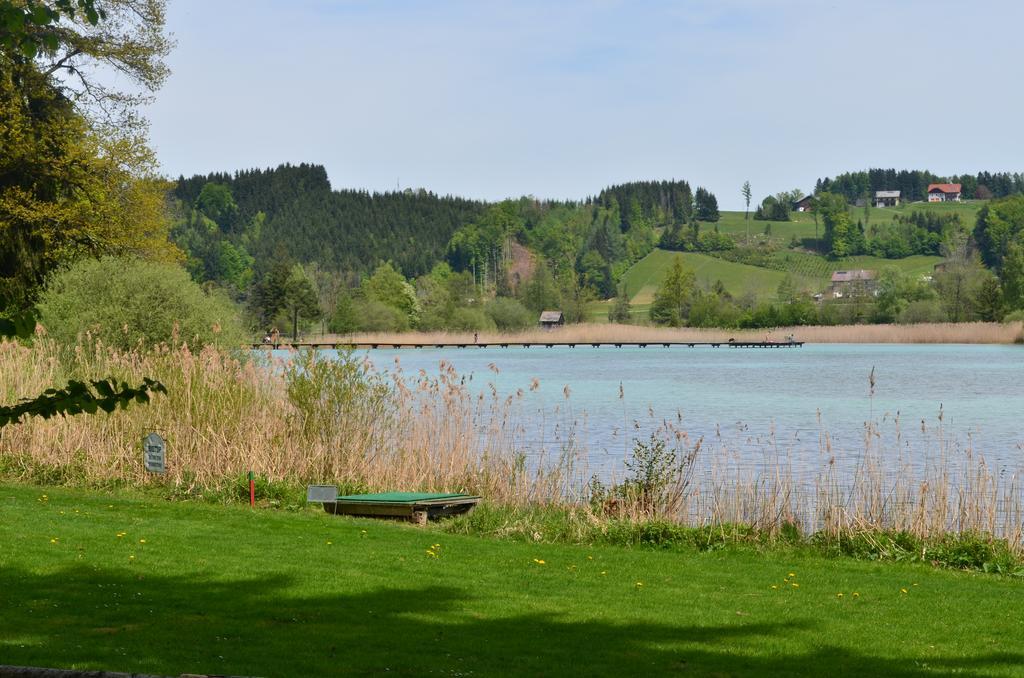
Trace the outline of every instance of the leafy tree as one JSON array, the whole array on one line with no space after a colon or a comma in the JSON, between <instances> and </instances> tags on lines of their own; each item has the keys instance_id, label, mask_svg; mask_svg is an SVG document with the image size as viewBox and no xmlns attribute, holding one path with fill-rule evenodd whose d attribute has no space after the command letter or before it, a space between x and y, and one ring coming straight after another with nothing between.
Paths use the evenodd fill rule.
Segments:
<instances>
[{"instance_id":1,"label":"leafy tree","mask_svg":"<svg viewBox=\"0 0 1024 678\"><path fill-rule=\"evenodd\" d=\"M158 260L173 260L177 253L167 242L163 212L166 184L157 177L155 160L143 140L144 123L134 112L133 107L159 86L166 72L161 61L168 45L163 34L163 4L157 0L107 0L102 17L93 2L0 2L0 121L0 283L0 308L27 308L49 272L80 257L110 254L144 254ZM113 68L128 85L128 91L118 91L96 73L101 65Z\"/></svg>"},{"instance_id":2,"label":"leafy tree","mask_svg":"<svg viewBox=\"0 0 1024 678\"><path fill-rule=\"evenodd\" d=\"M985 206L979 211L973 235L983 261L989 267L999 269L1012 244L1024 244L1024 195L1016 195L1008 198L993 201Z\"/></svg>"},{"instance_id":3,"label":"leafy tree","mask_svg":"<svg viewBox=\"0 0 1024 678\"><path fill-rule=\"evenodd\" d=\"M331 332L344 334L353 332L359 329L359 318L356 304L353 300L351 295L344 291L337 297L337 302L328 324L328 327Z\"/></svg>"},{"instance_id":4,"label":"leafy tree","mask_svg":"<svg viewBox=\"0 0 1024 678\"><path fill-rule=\"evenodd\" d=\"M238 207L233 198L230 188L226 185L214 182L205 184L196 201L195 207L220 226L223 231L228 232L233 231L238 215Z\"/></svg>"},{"instance_id":5,"label":"leafy tree","mask_svg":"<svg viewBox=\"0 0 1024 678\"><path fill-rule=\"evenodd\" d=\"M934 283L942 305L950 322L964 322L978 319L978 300L986 279L992 277L991 272L984 268L977 256L970 251L966 237L944 244L944 254L946 258L943 268L934 275Z\"/></svg>"},{"instance_id":6,"label":"leafy tree","mask_svg":"<svg viewBox=\"0 0 1024 678\"><path fill-rule=\"evenodd\" d=\"M840 258L857 253L854 247L856 239L853 233L856 226L852 224L849 216L848 205L843 196L824 192L816 196L815 212L820 215L824 223L824 243L827 254L835 258Z\"/></svg>"},{"instance_id":7,"label":"leafy tree","mask_svg":"<svg viewBox=\"0 0 1024 678\"><path fill-rule=\"evenodd\" d=\"M391 307L404 314L407 319L406 324L415 326L419 318L420 308L415 289L390 263L384 263L377 267L372 276L364 280L361 289L367 299L372 299Z\"/></svg>"},{"instance_id":8,"label":"leafy tree","mask_svg":"<svg viewBox=\"0 0 1024 678\"><path fill-rule=\"evenodd\" d=\"M596 250L590 250L582 257L579 267L579 271L584 283L598 293L601 298L607 298L613 295L615 287L611 268L607 260Z\"/></svg>"},{"instance_id":9,"label":"leafy tree","mask_svg":"<svg viewBox=\"0 0 1024 678\"><path fill-rule=\"evenodd\" d=\"M650 316L653 322L674 327L680 327L684 325L688 317L695 290L695 276L693 272L685 267L681 256L677 255L673 260L672 266L657 291L650 309Z\"/></svg>"},{"instance_id":10,"label":"leafy tree","mask_svg":"<svg viewBox=\"0 0 1024 678\"><path fill-rule=\"evenodd\" d=\"M999 272L1003 300L1010 311L1024 309L1024 243L1013 243L1009 247L1002 261L1002 265Z\"/></svg>"},{"instance_id":11,"label":"leafy tree","mask_svg":"<svg viewBox=\"0 0 1024 678\"><path fill-rule=\"evenodd\" d=\"M550 269L545 261L541 259L528 282L523 287L523 305L535 313L539 313L545 310L557 310L562 306L561 297Z\"/></svg>"}]
</instances>

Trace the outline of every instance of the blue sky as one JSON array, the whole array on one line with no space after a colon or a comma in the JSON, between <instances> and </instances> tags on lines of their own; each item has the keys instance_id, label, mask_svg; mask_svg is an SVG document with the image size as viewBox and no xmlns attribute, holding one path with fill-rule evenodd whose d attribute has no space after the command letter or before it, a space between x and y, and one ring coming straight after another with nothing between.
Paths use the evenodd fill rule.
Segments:
<instances>
[{"instance_id":1,"label":"blue sky","mask_svg":"<svg viewBox=\"0 0 1024 678\"><path fill-rule=\"evenodd\" d=\"M810 192L817 177L865 167L927 168L940 174L986 170L1024 171L1024 136L1021 132L1024 2L740 0L548 2L279 0L221 1L169 0L168 24L178 44L168 61L174 73L148 110L152 139L165 173L173 176L302 162L325 164L333 187L376 190L412 187L482 199L529 195L545 198L583 198L610 184L637 179L681 178L713 190L723 208L742 209L741 184L749 179L757 201L769 193L796 188Z\"/></svg>"}]
</instances>

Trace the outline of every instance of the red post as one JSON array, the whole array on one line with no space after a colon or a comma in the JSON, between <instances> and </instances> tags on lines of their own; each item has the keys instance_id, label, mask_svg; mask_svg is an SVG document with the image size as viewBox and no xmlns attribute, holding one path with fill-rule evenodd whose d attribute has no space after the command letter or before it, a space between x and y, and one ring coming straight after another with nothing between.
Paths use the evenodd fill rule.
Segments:
<instances>
[{"instance_id":1,"label":"red post","mask_svg":"<svg viewBox=\"0 0 1024 678\"><path fill-rule=\"evenodd\" d=\"M252 471L250 471L248 475L249 475L250 502L250 506L253 507L255 506L255 495L254 476Z\"/></svg>"}]
</instances>

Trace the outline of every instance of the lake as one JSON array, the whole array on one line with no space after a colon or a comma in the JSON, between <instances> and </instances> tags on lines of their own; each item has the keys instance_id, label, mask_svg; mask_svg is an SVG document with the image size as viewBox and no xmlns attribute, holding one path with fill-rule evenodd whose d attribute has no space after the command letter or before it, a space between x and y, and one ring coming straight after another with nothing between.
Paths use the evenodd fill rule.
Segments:
<instances>
[{"instance_id":1,"label":"lake","mask_svg":"<svg viewBox=\"0 0 1024 678\"><path fill-rule=\"evenodd\" d=\"M518 443L527 455L564 444L571 435L588 454L588 464L598 473L618 472L633 443L666 420L685 432L691 444L701 437L719 454L730 454L739 466L759 467L768 455L783 455L798 468L820 465L822 454L833 455L841 467L855 463L865 450L866 422L875 423L872 445L893 461L905 454L920 468L936 455L984 454L990 468L1004 475L1024 467L1024 347L1008 345L819 344L787 349L558 347L374 350L360 352L381 372L393 372L398 365L408 379L420 371L437 375L442 360L452 364L474 391L506 395L523 392L516 405L516 417L523 431ZM873 395L869 378L874 370Z\"/></svg>"}]
</instances>

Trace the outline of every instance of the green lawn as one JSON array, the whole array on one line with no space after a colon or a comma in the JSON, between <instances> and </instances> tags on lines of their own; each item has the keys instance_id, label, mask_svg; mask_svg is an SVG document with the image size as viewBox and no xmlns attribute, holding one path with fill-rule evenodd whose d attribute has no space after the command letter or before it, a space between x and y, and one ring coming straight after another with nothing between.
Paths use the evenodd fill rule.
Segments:
<instances>
[{"instance_id":1,"label":"green lawn","mask_svg":"<svg viewBox=\"0 0 1024 678\"><path fill-rule=\"evenodd\" d=\"M780 676L836 674L854 676L1019 675L1024 662L1023 581L1013 578L777 552L727 549L705 553L500 542L387 523L345 519L312 512L297 513L161 501L131 495L2 485L0 495L0 663L171 674L186 672L279 676L346 675L605 675Z\"/></svg>"}]
</instances>

